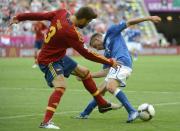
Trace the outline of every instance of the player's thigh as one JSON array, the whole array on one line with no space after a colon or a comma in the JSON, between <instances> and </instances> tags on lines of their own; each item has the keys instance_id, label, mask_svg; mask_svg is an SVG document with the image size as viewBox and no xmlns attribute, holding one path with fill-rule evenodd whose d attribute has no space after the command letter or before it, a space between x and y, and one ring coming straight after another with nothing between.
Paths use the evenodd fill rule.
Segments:
<instances>
[{"instance_id":1,"label":"player's thigh","mask_svg":"<svg viewBox=\"0 0 180 131\"><path fill-rule=\"evenodd\" d=\"M116 89L120 87L120 82L118 80L111 78L109 78L106 85L106 88L109 92L113 94L116 90Z\"/></svg>"},{"instance_id":2,"label":"player's thigh","mask_svg":"<svg viewBox=\"0 0 180 131\"><path fill-rule=\"evenodd\" d=\"M85 67L78 64L74 71L73 70L72 74L77 76L83 79L84 78L88 76L90 72L88 68Z\"/></svg>"},{"instance_id":3,"label":"player's thigh","mask_svg":"<svg viewBox=\"0 0 180 131\"><path fill-rule=\"evenodd\" d=\"M65 55L61 60L59 60L58 64L61 66L63 71L62 70L62 75L58 75L54 80L53 83L54 87L56 84L56 88L58 86L66 86L64 77L68 78L73 71L74 71L77 66L77 64L74 60L69 57Z\"/></svg>"},{"instance_id":4,"label":"player's thigh","mask_svg":"<svg viewBox=\"0 0 180 131\"><path fill-rule=\"evenodd\" d=\"M66 88L66 84L65 79L63 74L59 74L61 75L58 75L55 77L54 78L52 81L52 83L55 88L60 87Z\"/></svg>"},{"instance_id":5,"label":"player's thigh","mask_svg":"<svg viewBox=\"0 0 180 131\"><path fill-rule=\"evenodd\" d=\"M106 93L107 89L106 90L107 83L108 82L104 81L101 83L100 84L98 87L98 88L102 95L104 95Z\"/></svg>"},{"instance_id":6,"label":"player's thigh","mask_svg":"<svg viewBox=\"0 0 180 131\"><path fill-rule=\"evenodd\" d=\"M120 87L124 87L126 86L126 82L127 78L131 75L132 69L126 66L125 66L121 65L123 66L116 68L118 69L110 68L110 69L108 74L106 78L105 77L105 81L107 81L107 83L108 87L109 87L113 86L114 87L113 85L118 85Z\"/></svg>"},{"instance_id":7,"label":"player's thigh","mask_svg":"<svg viewBox=\"0 0 180 131\"><path fill-rule=\"evenodd\" d=\"M53 62L47 65L42 65L40 64L39 66L42 72L44 72L46 81L49 86L52 87L63 87L65 88L66 86L64 77L64 73L63 69L62 62L58 61L57 62Z\"/></svg>"},{"instance_id":8,"label":"player's thigh","mask_svg":"<svg viewBox=\"0 0 180 131\"><path fill-rule=\"evenodd\" d=\"M74 60L67 56L64 56L62 60L63 64L63 66L64 76L68 78L72 73L73 71L74 73L74 71L77 67L78 65Z\"/></svg>"}]
</instances>

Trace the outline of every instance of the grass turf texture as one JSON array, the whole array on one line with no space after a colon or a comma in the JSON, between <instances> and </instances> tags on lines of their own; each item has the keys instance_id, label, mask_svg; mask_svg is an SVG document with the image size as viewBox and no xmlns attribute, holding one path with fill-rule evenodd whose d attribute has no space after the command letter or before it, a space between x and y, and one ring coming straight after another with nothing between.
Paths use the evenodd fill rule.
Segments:
<instances>
[{"instance_id":1,"label":"grass turf texture","mask_svg":"<svg viewBox=\"0 0 180 131\"><path fill-rule=\"evenodd\" d=\"M71 116L75 116L84 108L91 98L91 97L85 90L81 82L76 81L75 77L71 77L67 82L68 87L59 107L58 108L54 118L54 122L61 127L61 130L66 131L119 131L117 130L126 131L179 131L180 129L180 56L147 56L145 57L140 57L138 61L134 62L134 70L132 76L129 78L127 86L124 90L132 104L137 108L137 106L143 103L148 102L154 105L156 112L155 118L148 122L143 122L138 120L131 124L126 124L127 114L124 109L113 111L103 114L98 113L98 111L94 111L88 120L82 120L72 119ZM29 58L8 58L2 59L1 57L0 62L0 131L38 131L44 129L39 129L38 127L43 117L48 98L52 90L48 88L42 74L38 68L32 70L33 59ZM97 71L101 68L100 64L93 63L82 58L73 58L82 65L86 66L93 71ZM107 92L106 98L113 102L117 102L117 100ZM97 84L99 83L104 79L96 79Z\"/></svg>"}]
</instances>

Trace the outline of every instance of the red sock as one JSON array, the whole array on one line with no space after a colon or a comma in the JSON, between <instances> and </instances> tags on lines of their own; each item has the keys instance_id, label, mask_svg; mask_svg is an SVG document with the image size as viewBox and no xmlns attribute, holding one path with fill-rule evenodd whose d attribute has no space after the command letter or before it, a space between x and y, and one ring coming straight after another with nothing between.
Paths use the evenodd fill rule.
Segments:
<instances>
[{"instance_id":1,"label":"red sock","mask_svg":"<svg viewBox=\"0 0 180 131\"><path fill-rule=\"evenodd\" d=\"M43 123L47 123L51 120L56 109L59 103L65 89L61 87L60 88L56 88L49 98L49 100L45 115L43 122Z\"/></svg>"},{"instance_id":2,"label":"red sock","mask_svg":"<svg viewBox=\"0 0 180 131\"><path fill-rule=\"evenodd\" d=\"M96 85L91 76L87 77L89 78L83 80L83 83L85 87L94 97L98 105L101 106L107 104L107 101L102 97L97 88Z\"/></svg>"}]
</instances>

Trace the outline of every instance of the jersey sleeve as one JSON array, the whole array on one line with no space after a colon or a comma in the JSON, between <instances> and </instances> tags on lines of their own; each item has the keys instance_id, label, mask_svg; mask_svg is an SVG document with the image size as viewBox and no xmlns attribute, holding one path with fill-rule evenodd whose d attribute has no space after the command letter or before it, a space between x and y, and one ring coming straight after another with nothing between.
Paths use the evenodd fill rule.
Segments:
<instances>
[{"instance_id":1,"label":"jersey sleeve","mask_svg":"<svg viewBox=\"0 0 180 131\"><path fill-rule=\"evenodd\" d=\"M52 20L52 19L56 14L58 11L52 11L50 12L43 12L29 13L23 13L19 14L16 16L19 21L31 20L32 21L38 21L41 20L39 21L44 20L50 20L48 21Z\"/></svg>"},{"instance_id":2,"label":"jersey sleeve","mask_svg":"<svg viewBox=\"0 0 180 131\"><path fill-rule=\"evenodd\" d=\"M68 42L69 46L73 48L84 57L89 60L100 63L105 64L111 65L111 66L113 65L113 61L110 59L108 59L103 56L89 50L84 46L84 42L80 33L75 29L75 31L70 33L68 33Z\"/></svg>"},{"instance_id":3,"label":"jersey sleeve","mask_svg":"<svg viewBox=\"0 0 180 131\"><path fill-rule=\"evenodd\" d=\"M123 30L127 28L127 26L126 21L123 20L121 21L116 25L112 25L109 29L110 32L118 32L118 33L123 31Z\"/></svg>"}]
</instances>

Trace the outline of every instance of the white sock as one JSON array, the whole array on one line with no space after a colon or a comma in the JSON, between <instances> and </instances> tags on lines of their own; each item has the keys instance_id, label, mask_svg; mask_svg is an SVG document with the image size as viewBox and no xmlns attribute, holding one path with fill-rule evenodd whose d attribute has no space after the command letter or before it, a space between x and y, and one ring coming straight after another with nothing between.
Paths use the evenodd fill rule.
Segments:
<instances>
[{"instance_id":1,"label":"white sock","mask_svg":"<svg viewBox=\"0 0 180 131\"><path fill-rule=\"evenodd\" d=\"M122 90L118 88L117 88L114 92L114 96L115 96Z\"/></svg>"}]
</instances>

